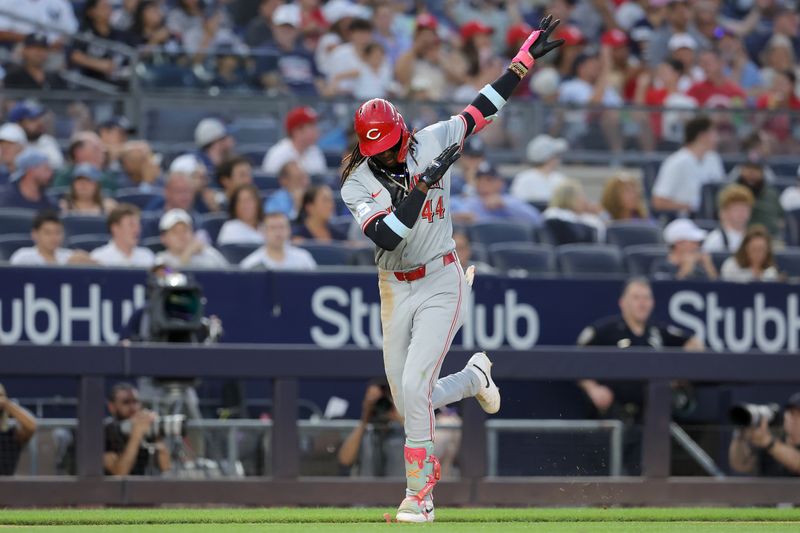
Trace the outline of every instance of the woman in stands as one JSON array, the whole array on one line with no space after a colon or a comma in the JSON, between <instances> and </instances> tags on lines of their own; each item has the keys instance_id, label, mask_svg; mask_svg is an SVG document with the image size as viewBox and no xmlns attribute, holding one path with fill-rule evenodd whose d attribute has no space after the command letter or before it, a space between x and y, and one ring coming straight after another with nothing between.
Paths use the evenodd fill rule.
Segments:
<instances>
[{"instance_id":1,"label":"woman in stands","mask_svg":"<svg viewBox=\"0 0 800 533\"><path fill-rule=\"evenodd\" d=\"M102 176L101 172L91 164L78 164L73 171L69 192L60 200L59 204L62 214L85 215L101 216L110 212L117 205L113 199L104 197L99 181Z\"/></svg>"},{"instance_id":2,"label":"woman in stands","mask_svg":"<svg viewBox=\"0 0 800 533\"><path fill-rule=\"evenodd\" d=\"M584 242L603 242L605 235L605 225L603 221L597 214L599 208L588 200L580 183L571 179L567 179L554 189L548 207L544 212L545 226L555 244L557 245Z\"/></svg>"},{"instance_id":3,"label":"woman in stands","mask_svg":"<svg viewBox=\"0 0 800 533\"><path fill-rule=\"evenodd\" d=\"M773 255L771 236L763 225L754 225L747 232L736 254L728 258L721 267L721 278L725 281L743 282L758 281L776 281L780 278Z\"/></svg>"},{"instance_id":4,"label":"woman in stands","mask_svg":"<svg viewBox=\"0 0 800 533\"><path fill-rule=\"evenodd\" d=\"M623 174L610 178L606 183L602 192L601 203L606 219L612 221L644 221L649 220L646 204L642 196L641 186L630 176Z\"/></svg>"},{"instance_id":5,"label":"woman in stands","mask_svg":"<svg viewBox=\"0 0 800 533\"><path fill-rule=\"evenodd\" d=\"M297 223L293 229L293 242L300 242L307 239L325 242L336 241L345 241L347 238L346 234L330 224L335 210L335 204L331 188L326 185L317 185L309 188L303 196Z\"/></svg>"},{"instance_id":6,"label":"woman in stands","mask_svg":"<svg viewBox=\"0 0 800 533\"><path fill-rule=\"evenodd\" d=\"M69 55L69 59L73 66L78 67L83 75L107 82L120 84L125 76L125 71L124 67L127 62L127 57L114 50L85 39L100 39L122 43L126 41L126 34L114 28L111 23L112 7L109 0L88 0L85 4L80 30L83 35L84 39L75 42Z\"/></svg>"},{"instance_id":7,"label":"woman in stands","mask_svg":"<svg viewBox=\"0 0 800 533\"><path fill-rule=\"evenodd\" d=\"M217 245L232 244L264 244L264 239L261 224L264 217L263 209L258 189L253 185L245 184L234 190L229 203L229 220L224 223L220 230L217 240Z\"/></svg>"}]
</instances>

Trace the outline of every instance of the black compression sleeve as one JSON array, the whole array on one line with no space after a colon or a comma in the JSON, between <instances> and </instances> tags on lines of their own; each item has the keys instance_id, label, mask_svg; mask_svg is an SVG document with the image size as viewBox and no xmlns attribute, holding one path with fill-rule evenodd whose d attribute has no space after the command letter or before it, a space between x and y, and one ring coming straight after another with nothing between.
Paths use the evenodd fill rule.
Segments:
<instances>
[{"instance_id":1,"label":"black compression sleeve","mask_svg":"<svg viewBox=\"0 0 800 533\"><path fill-rule=\"evenodd\" d=\"M408 228L412 228L418 218L427 195L419 189L415 187L411 192L395 209L394 214L399 221ZM392 251L399 245L403 238L392 230L384 221L386 215L377 218L370 223L364 230L365 234L378 246L386 250Z\"/></svg>"},{"instance_id":2,"label":"black compression sleeve","mask_svg":"<svg viewBox=\"0 0 800 533\"><path fill-rule=\"evenodd\" d=\"M502 75L491 84L500 96L507 100L509 99L519 84L522 80L511 70L506 70ZM471 105L478 109L484 117L489 117L497 113L498 110L491 101L482 94L478 94L478 96L472 101ZM462 112L467 124L467 135L471 134L475 126L475 122L471 115L466 112Z\"/></svg>"}]
</instances>

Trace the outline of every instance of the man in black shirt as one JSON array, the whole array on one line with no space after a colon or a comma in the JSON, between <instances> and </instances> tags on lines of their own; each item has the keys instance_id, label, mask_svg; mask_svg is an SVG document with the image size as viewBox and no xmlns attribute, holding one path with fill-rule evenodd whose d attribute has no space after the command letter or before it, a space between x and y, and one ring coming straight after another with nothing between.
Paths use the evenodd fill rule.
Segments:
<instances>
[{"instance_id":1,"label":"man in black shirt","mask_svg":"<svg viewBox=\"0 0 800 533\"><path fill-rule=\"evenodd\" d=\"M736 472L750 475L777 476L783 477L800 475L800 393L794 393L786 404L783 416L783 438L777 438L769 428L766 418L758 427L752 427L736 430L729 448L729 460L731 468Z\"/></svg>"},{"instance_id":2,"label":"man in black shirt","mask_svg":"<svg viewBox=\"0 0 800 533\"><path fill-rule=\"evenodd\" d=\"M9 476L14 474L22 450L33 435L36 429L36 420L28 411L9 399L6 394L4 387L0 383L0 476ZM9 419L13 419L15 423L11 424Z\"/></svg>"},{"instance_id":3,"label":"man in black shirt","mask_svg":"<svg viewBox=\"0 0 800 533\"><path fill-rule=\"evenodd\" d=\"M49 55L49 45L46 35L42 33L33 33L26 36L23 42L22 55L22 63L18 65L9 65L4 81L5 87L11 89L47 89L58 90L67 88L66 82L58 73L44 71Z\"/></svg>"},{"instance_id":4,"label":"man in black shirt","mask_svg":"<svg viewBox=\"0 0 800 533\"><path fill-rule=\"evenodd\" d=\"M170 469L169 453L163 443L158 439L152 439L147 435L155 419L155 413L142 408L137 389L126 383L119 383L113 387L109 399L108 408L113 418L105 424L105 451L103 459L105 474L110 475L154 475Z\"/></svg>"}]
</instances>

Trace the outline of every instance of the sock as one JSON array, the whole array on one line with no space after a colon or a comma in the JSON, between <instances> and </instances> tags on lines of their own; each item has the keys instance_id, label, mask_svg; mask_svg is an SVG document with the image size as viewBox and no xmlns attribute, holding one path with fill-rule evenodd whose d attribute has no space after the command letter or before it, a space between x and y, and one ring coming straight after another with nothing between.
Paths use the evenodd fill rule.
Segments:
<instances>
[{"instance_id":1,"label":"sock","mask_svg":"<svg viewBox=\"0 0 800 533\"><path fill-rule=\"evenodd\" d=\"M404 452L407 486L406 492L407 496L411 496L415 495L422 490L428 481L429 475L433 475L434 468L433 463L428 460L433 453L434 449L433 442L429 440L425 441L413 441L406 439Z\"/></svg>"}]
</instances>

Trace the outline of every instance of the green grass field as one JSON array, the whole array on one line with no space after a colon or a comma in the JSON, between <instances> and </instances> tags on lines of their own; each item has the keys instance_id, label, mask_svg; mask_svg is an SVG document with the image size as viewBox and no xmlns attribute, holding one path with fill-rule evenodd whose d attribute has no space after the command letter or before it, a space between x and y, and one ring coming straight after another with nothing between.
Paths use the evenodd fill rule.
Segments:
<instances>
[{"instance_id":1,"label":"green grass field","mask_svg":"<svg viewBox=\"0 0 800 533\"><path fill-rule=\"evenodd\" d=\"M406 528L420 527L443 532L457 532L522 531L562 533L739 533L797 533L800 529L800 509L712 509L708 508L666 509L467 509L450 508L437 509L437 523L421 525L386 524L382 516L391 508L310 508L306 509L182 509L0 510L0 528L15 531L118 533L251 533L375 532L399 527Z\"/></svg>"}]
</instances>

